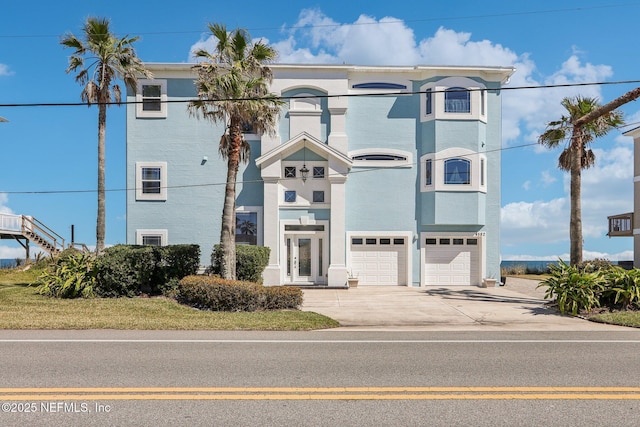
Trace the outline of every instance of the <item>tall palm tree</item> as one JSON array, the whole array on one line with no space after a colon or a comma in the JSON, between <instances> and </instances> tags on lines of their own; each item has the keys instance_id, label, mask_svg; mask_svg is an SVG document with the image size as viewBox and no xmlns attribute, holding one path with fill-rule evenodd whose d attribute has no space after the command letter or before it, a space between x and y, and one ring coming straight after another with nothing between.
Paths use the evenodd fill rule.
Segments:
<instances>
[{"instance_id":1,"label":"tall palm tree","mask_svg":"<svg viewBox=\"0 0 640 427\"><path fill-rule=\"evenodd\" d=\"M250 157L250 147L243 135L243 129L248 123L255 133L265 133L273 134L283 102L268 90L273 77L271 69L266 65L276 59L277 53L273 48L260 41L252 42L249 33L243 29L236 29L230 32L222 24L209 24L208 27L217 44L213 53L203 49L195 52L195 56L202 61L193 67L197 73L196 84L198 99L190 103L189 110L194 116L226 124L225 133L220 137L219 152L223 159L227 159L227 173L220 239L223 255L222 276L228 279L236 279L235 225L235 216L236 180L240 162L247 162Z\"/></svg>"},{"instance_id":2,"label":"tall palm tree","mask_svg":"<svg viewBox=\"0 0 640 427\"><path fill-rule=\"evenodd\" d=\"M624 124L622 112L613 109L600 115L593 115L590 121L580 119L600 109L597 99L578 96L574 98L564 98L561 103L569 114L556 121L548 122L546 131L537 139L539 143L549 148L555 148L563 141L569 141L559 157L558 166L561 170L570 171L570 265L576 265L582 262L583 243L582 232L581 197L581 171L595 165L595 155L589 146L594 139L606 135L611 129L616 128Z\"/></svg>"},{"instance_id":3,"label":"tall palm tree","mask_svg":"<svg viewBox=\"0 0 640 427\"><path fill-rule=\"evenodd\" d=\"M96 235L96 251L99 255L104 249L104 244L106 227L105 220L106 211L105 192L105 151L106 117L107 107L113 102L120 104L122 96L121 87L114 82L121 79L135 94L138 76L152 77L150 72L146 70L140 59L136 55L133 44L139 37L128 37L118 38L110 31L109 20L105 18L88 17L82 29L83 34L81 39L70 33L64 36L60 43L65 47L75 49L69 59L69 64L66 73L77 72L76 81L82 86L81 99L89 105L98 104L98 205Z\"/></svg>"}]
</instances>

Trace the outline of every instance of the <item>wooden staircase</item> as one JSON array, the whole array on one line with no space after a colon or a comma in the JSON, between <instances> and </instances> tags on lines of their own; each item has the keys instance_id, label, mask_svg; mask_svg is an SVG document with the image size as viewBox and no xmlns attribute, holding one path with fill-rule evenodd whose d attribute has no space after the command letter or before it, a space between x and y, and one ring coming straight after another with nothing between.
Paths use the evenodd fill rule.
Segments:
<instances>
[{"instance_id":1,"label":"wooden staircase","mask_svg":"<svg viewBox=\"0 0 640 427\"><path fill-rule=\"evenodd\" d=\"M40 221L30 216L5 214L0 214L0 239L7 239L12 238L19 242L26 250L27 254L26 258L29 259L29 242L33 242L46 252L53 256L58 254L65 249L65 242L63 238Z\"/></svg>"}]
</instances>

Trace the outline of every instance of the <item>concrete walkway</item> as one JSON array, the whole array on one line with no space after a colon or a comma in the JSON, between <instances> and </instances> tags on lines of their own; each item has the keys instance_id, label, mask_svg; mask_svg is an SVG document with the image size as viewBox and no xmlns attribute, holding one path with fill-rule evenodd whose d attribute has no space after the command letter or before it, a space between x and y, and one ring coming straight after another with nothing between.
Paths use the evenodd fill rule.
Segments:
<instances>
[{"instance_id":1,"label":"concrete walkway","mask_svg":"<svg viewBox=\"0 0 640 427\"><path fill-rule=\"evenodd\" d=\"M340 322L341 326L350 330L446 330L465 331L476 330L499 331L585 331L630 330L624 327L600 324L573 317L560 315L555 309L547 307L543 288L536 289L537 281L509 277L506 286L493 288L481 288L473 286L437 286L424 288L389 286L364 286L348 289L305 289L302 310L323 314Z\"/></svg>"}]
</instances>

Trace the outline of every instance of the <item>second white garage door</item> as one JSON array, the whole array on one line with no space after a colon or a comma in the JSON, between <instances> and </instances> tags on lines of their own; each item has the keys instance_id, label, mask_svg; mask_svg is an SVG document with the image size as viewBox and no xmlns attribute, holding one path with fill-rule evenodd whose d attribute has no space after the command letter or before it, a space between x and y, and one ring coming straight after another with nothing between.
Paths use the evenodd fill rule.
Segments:
<instances>
[{"instance_id":1,"label":"second white garage door","mask_svg":"<svg viewBox=\"0 0 640 427\"><path fill-rule=\"evenodd\" d=\"M407 276L406 257L407 245L406 238L402 237L371 237L363 236L361 237L352 237L351 242L351 269L353 273L358 276L359 281L359 285L407 285Z\"/></svg>"},{"instance_id":2,"label":"second white garage door","mask_svg":"<svg viewBox=\"0 0 640 427\"><path fill-rule=\"evenodd\" d=\"M438 237L434 238L428 238L425 243L425 285L466 285L477 284L479 273L479 261L478 238L461 238Z\"/></svg>"}]
</instances>

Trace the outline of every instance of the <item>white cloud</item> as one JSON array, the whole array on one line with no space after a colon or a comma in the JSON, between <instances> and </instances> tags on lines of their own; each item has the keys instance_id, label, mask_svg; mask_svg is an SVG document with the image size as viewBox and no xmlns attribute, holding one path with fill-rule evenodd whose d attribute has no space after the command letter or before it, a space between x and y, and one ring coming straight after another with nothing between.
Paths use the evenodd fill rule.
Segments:
<instances>
[{"instance_id":1,"label":"white cloud","mask_svg":"<svg viewBox=\"0 0 640 427\"><path fill-rule=\"evenodd\" d=\"M0 259L11 259L20 258L25 259L25 250L20 247L16 247L0 246Z\"/></svg>"},{"instance_id":2,"label":"white cloud","mask_svg":"<svg viewBox=\"0 0 640 427\"><path fill-rule=\"evenodd\" d=\"M528 180L524 182L522 186L523 189L528 191L529 190L531 185L531 181L529 180Z\"/></svg>"},{"instance_id":3,"label":"white cloud","mask_svg":"<svg viewBox=\"0 0 640 427\"><path fill-rule=\"evenodd\" d=\"M549 201L521 202L508 203L501 210L501 239L503 244L507 246L522 243L524 239L529 243L551 243L565 240L568 235L568 217L569 207L567 198L560 198Z\"/></svg>"},{"instance_id":4,"label":"white cloud","mask_svg":"<svg viewBox=\"0 0 640 427\"><path fill-rule=\"evenodd\" d=\"M595 149L596 165L582 172L582 208L583 236L585 240L584 258L607 258L613 260L616 255L598 256L599 252L586 250L591 243L586 239L597 239L605 236L608 230L607 217L609 216L633 211L633 152L631 147L624 145L618 145L609 150ZM568 230L570 205L569 196L569 188L570 174L564 173L562 185L565 193L565 197L529 202L523 201L506 204L501 211L501 242L506 246L529 244L555 243L565 241L568 245L569 234ZM513 259L518 255L503 255L503 259ZM618 259L629 259L628 255L624 254Z\"/></svg>"},{"instance_id":5,"label":"white cloud","mask_svg":"<svg viewBox=\"0 0 640 427\"><path fill-rule=\"evenodd\" d=\"M557 180L548 170L541 172L541 181L545 187L546 187L557 181Z\"/></svg>"},{"instance_id":6,"label":"white cloud","mask_svg":"<svg viewBox=\"0 0 640 427\"><path fill-rule=\"evenodd\" d=\"M0 77L6 76L10 76L14 74L15 73L10 70L8 65L0 63Z\"/></svg>"},{"instance_id":7,"label":"white cloud","mask_svg":"<svg viewBox=\"0 0 640 427\"><path fill-rule=\"evenodd\" d=\"M7 205L8 201L8 197L6 193L0 193L0 213L9 214L13 214L13 212Z\"/></svg>"}]
</instances>

